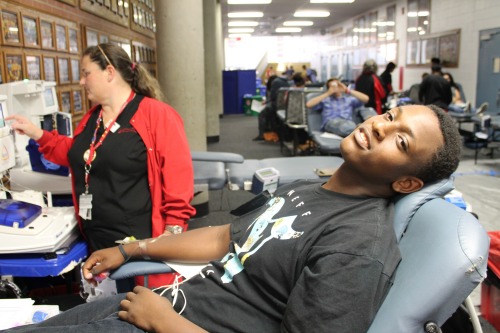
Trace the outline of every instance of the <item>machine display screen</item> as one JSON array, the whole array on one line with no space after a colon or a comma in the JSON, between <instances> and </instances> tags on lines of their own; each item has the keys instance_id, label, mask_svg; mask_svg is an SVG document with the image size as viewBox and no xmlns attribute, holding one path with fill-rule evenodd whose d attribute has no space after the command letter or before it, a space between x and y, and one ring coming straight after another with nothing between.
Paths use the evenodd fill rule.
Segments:
<instances>
[{"instance_id":1,"label":"machine display screen","mask_svg":"<svg viewBox=\"0 0 500 333\"><path fill-rule=\"evenodd\" d=\"M55 104L54 96L52 87L48 88L47 87L44 91L44 98L45 106L48 107L54 106Z\"/></svg>"},{"instance_id":2,"label":"machine display screen","mask_svg":"<svg viewBox=\"0 0 500 333\"><path fill-rule=\"evenodd\" d=\"M274 175L274 172L271 170L267 170L259 172L260 176L262 177L266 177Z\"/></svg>"}]
</instances>

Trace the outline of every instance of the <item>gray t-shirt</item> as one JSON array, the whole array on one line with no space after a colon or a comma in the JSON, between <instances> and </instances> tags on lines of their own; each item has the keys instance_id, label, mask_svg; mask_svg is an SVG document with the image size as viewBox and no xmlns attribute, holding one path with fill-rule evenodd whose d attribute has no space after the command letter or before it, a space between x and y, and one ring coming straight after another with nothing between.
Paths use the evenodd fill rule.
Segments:
<instances>
[{"instance_id":1,"label":"gray t-shirt","mask_svg":"<svg viewBox=\"0 0 500 333\"><path fill-rule=\"evenodd\" d=\"M210 332L267 332L366 332L390 285L391 278L401 258L392 225L392 206L388 200L377 198L347 196L323 189L319 183L297 182L279 188L275 195L266 205L239 218L232 226L232 242L228 253L221 261L213 262L203 270L201 274L179 286L184 294L179 294L175 307L178 311L185 305L184 316Z\"/></svg>"}]
</instances>

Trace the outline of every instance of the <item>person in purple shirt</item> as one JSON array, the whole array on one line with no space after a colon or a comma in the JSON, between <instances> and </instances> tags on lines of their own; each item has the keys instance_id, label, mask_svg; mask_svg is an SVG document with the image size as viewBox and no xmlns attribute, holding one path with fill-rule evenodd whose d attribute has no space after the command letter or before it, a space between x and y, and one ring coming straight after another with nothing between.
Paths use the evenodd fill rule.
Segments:
<instances>
[{"instance_id":1,"label":"person in purple shirt","mask_svg":"<svg viewBox=\"0 0 500 333\"><path fill-rule=\"evenodd\" d=\"M358 111L356 109L360 108L369 101L369 96L353 89L350 89L336 78L331 78L326 83L327 90L323 93L309 100L306 104L307 107L316 110L322 108L322 116L323 120L322 127L323 131L335 134L344 137L348 136L356 127L358 123L362 122L372 116L377 115L376 111L370 108L364 108Z\"/></svg>"}]
</instances>

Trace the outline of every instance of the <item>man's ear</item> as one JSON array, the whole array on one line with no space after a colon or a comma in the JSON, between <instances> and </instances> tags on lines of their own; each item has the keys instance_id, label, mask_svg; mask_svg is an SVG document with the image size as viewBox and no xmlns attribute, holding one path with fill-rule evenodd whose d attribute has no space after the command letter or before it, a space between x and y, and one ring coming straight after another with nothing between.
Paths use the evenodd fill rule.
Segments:
<instances>
[{"instance_id":1,"label":"man's ear","mask_svg":"<svg viewBox=\"0 0 500 333\"><path fill-rule=\"evenodd\" d=\"M410 193L415 192L422 188L424 184L424 182L420 179L416 177L410 176L403 176L405 177L401 177L397 180L392 183L392 187L395 192L406 194Z\"/></svg>"}]
</instances>

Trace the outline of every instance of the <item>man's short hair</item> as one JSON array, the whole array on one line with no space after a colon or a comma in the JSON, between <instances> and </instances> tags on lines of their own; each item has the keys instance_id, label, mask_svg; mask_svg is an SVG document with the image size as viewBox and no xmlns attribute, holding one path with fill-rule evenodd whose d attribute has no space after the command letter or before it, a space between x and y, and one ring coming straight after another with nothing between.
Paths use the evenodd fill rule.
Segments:
<instances>
[{"instance_id":1,"label":"man's short hair","mask_svg":"<svg viewBox=\"0 0 500 333\"><path fill-rule=\"evenodd\" d=\"M440 58L436 57L432 57L431 60L431 64L436 64L440 65L441 61L440 62Z\"/></svg>"},{"instance_id":2,"label":"man's short hair","mask_svg":"<svg viewBox=\"0 0 500 333\"><path fill-rule=\"evenodd\" d=\"M301 73L297 73L293 75L292 80L293 80L295 85L298 86L303 86L305 83L305 81Z\"/></svg>"},{"instance_id":3,"label":"man's short hair","mask_svg":"<svg viewBox=\"0 0 500 333\"><path fill-rule=\"evenodd\" d=\"M442 68L441 65L437 64L433 64L431 67L432 74L433 73L441 73Z\"/></svg>"},{"instance_id":4,"label":"man's short hair","mask_svg":"<svg viewBox=\"0 0 500 333\"><path fill-rule=\"evenodd\" d=\"M328 91L329 87L330 82L336 81L339 82L341 81L339 79L334 77L335 78L332 78L328 79L325 83L325 87Z\"/></svg>"},{"instance_id":5,"label":"man's short hair","mask_svg":"<svg viewBox=\"0 0 500 333\"><path fill-rule=\"evenodd\" d=\"M442 135L445 143L439 147L428 162L418 167L415 176L422 180L425 183L436 181L450 177L453 172L457 169L461 155L462 140L455 123L451 117L442 109L434 105L427 105L427 107L434 112L439 122Z\"/></svg>"}]
</instances>

